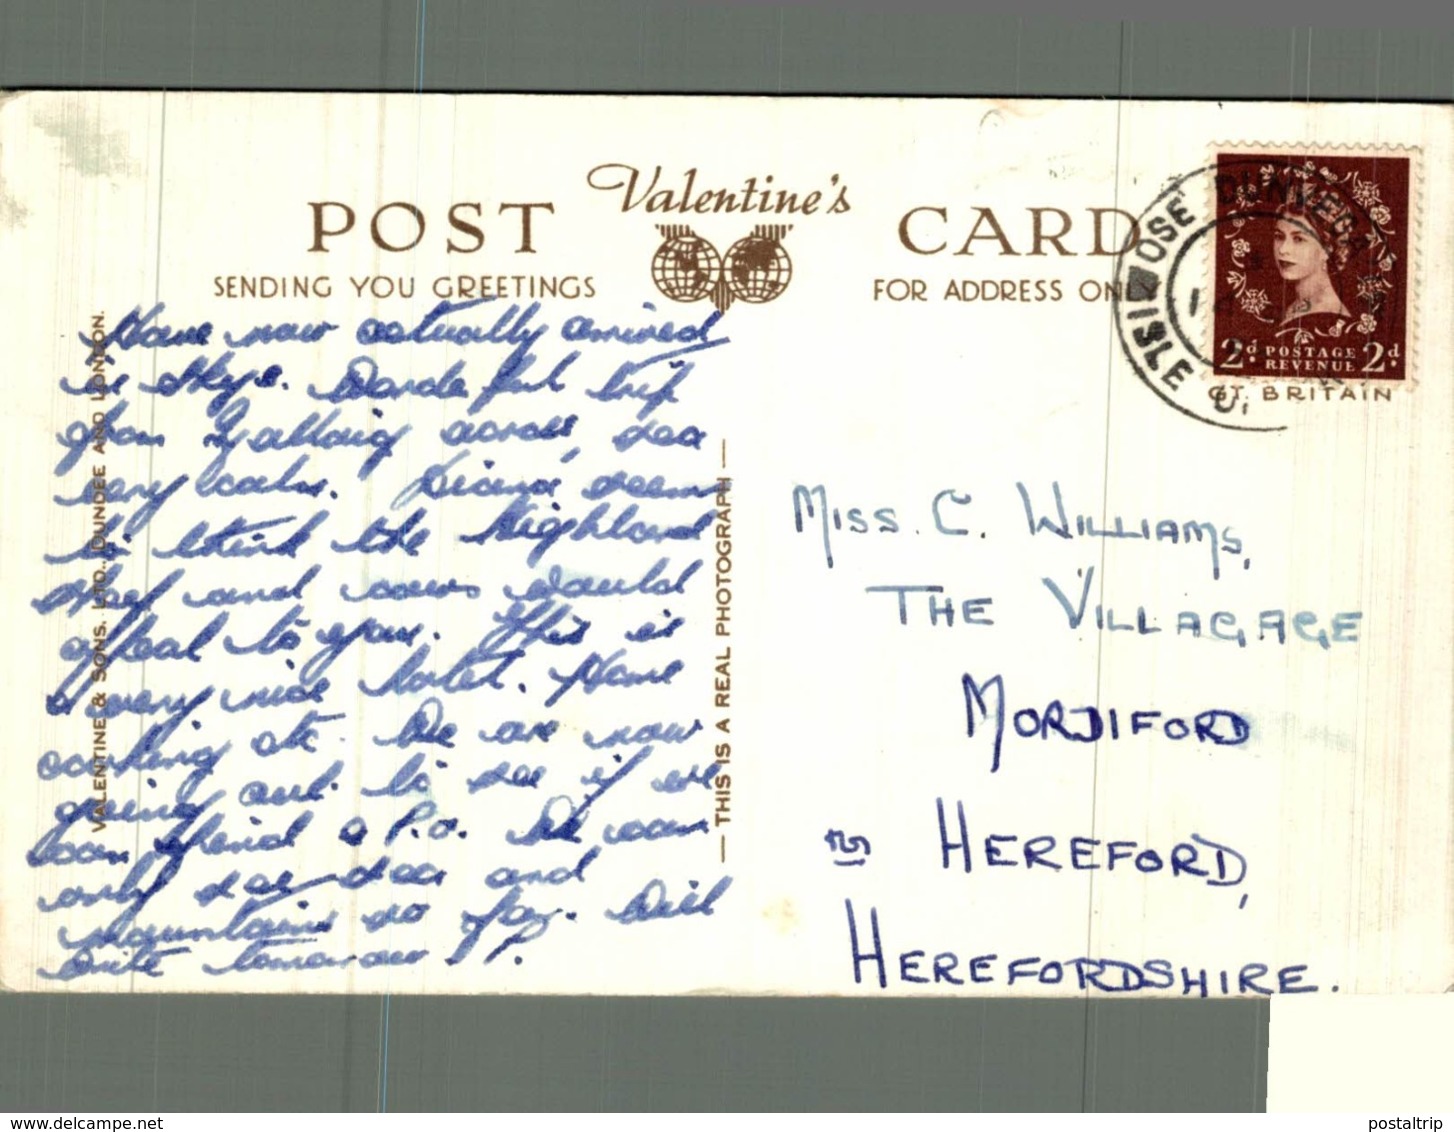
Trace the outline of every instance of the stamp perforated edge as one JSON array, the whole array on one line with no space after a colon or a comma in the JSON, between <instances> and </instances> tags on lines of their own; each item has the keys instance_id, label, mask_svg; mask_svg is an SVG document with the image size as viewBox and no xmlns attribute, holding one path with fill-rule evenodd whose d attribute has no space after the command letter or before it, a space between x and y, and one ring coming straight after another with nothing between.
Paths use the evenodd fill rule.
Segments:
<instances>
[{"instance_id":1,"label":"stamp perforated edge","mask_svg":"<svg viewBox=\"0 0 1454 1132\"><path fill-rule=\"evenodd\" d=\"M1209 142L1207 167L1215 168L1221 156L1262 155L1313 158L1320 154L1341 157L1369 157L1376 160L1381 156L1405 158L1409 161L1409 187L1407 229L1407 259L1404 339L1406 376L1396 382L1383 378L1357 376L1313 379L1250 374L1246 380L1257 383L1315 381L1330 384L1364 383L1410 396L1420 387L1419 331L1423 270L1423 146L1391 143L1306 142L1230 140ZM1216 293L1215 243L1203 250L1199 273L1210 296ZM1211 304L1203 324L1205 357L1213 357L1214 318ZM1208 178L1206 207L1209 218L1217 216L1216 178Z\"/></svg>"}]
</instances>

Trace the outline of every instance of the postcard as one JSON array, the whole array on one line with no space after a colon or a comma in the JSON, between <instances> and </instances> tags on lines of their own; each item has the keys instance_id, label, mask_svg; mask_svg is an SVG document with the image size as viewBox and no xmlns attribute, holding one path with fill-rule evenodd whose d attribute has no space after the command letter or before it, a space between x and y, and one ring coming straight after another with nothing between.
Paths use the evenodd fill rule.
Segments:
<instances>
[{"instance_id":1,"label":"postcard","mask_svg":"<svg viewBox=\"0 0 1454 1132\"><path fill-rule=\"evenodd\" d=\"M1444 992L1454 975L1454 114L1434 105L335 94L14 92L0 99L0 320L7 387L3 460L4 789L0 809L0 982L9 991L1234 997Z\"/></svg>"}]
</instances>

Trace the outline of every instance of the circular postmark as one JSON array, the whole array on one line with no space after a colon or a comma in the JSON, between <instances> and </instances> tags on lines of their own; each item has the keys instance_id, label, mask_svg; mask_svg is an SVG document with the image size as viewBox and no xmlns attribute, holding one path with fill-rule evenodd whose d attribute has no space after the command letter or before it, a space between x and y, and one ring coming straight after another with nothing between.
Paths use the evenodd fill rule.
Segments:
<instances>
[{"instance_id":1,"label":"circular postmark","mask_svg":"<svg viewBox=\"0 0 1454 1132\"><path fill-rule=\"evenodd\" d=\"M1112 302L1115 327L1125 356L1140 379L1166 403L1187 416L1218 427L1251 432L1281 431L1316 403L1389 401L1412 383L1408 347L1410 158L1404 153L1262 149L1217 154L1216 162L1171 179L1149 207L1137 217L1117 259Z\"/></svg>"}]
</instances>

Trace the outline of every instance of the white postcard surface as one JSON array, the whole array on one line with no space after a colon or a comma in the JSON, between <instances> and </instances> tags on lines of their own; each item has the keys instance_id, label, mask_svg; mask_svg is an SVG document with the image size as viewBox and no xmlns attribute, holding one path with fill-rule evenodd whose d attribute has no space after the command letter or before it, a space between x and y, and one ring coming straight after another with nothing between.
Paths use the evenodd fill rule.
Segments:
<instances>
[{"instance_id":1,"label":"white postcard surface","mask_svg":"<svg viewBox=\"0 0 1454 1132\"><path fill-rule=\"evenodd\" d=\"M836 99L75 93L17 93L0 98L0 319L7 389L2 456L5 788L0 797L0 981L9 990L1227 997L1438 992L1454 984L1454 451L1454 116L1435 106Z\"/></svg>"}]
</instances>

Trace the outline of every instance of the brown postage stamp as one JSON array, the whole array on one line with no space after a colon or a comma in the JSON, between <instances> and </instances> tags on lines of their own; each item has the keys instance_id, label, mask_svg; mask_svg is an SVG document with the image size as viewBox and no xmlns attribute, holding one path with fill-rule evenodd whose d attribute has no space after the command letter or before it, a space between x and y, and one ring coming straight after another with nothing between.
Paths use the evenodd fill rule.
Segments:
<instances>
[{"instance_id":1,"label":"brown postage stamp","mask_svg":"<svg viewBox=\"0 0 1454 1132\"><path fill-rule=\"evenodd\" d=\"M1213 372L1221 377L1403 381L1408 375L1410 160L1407 155L1311 152L1217 153Z\"/></svg>"}]
</instances>

